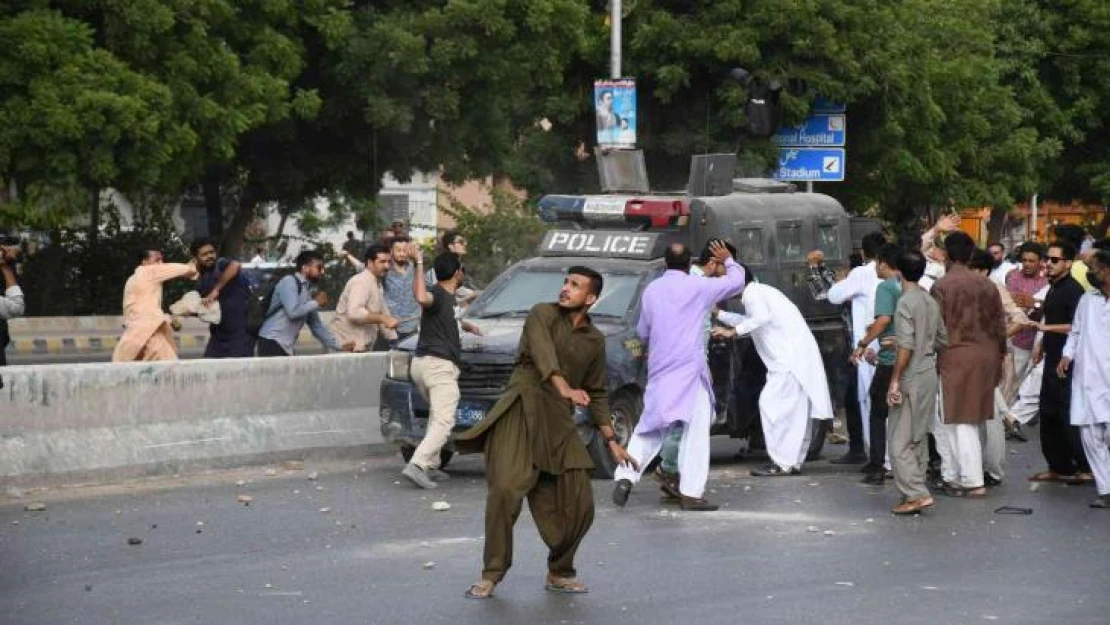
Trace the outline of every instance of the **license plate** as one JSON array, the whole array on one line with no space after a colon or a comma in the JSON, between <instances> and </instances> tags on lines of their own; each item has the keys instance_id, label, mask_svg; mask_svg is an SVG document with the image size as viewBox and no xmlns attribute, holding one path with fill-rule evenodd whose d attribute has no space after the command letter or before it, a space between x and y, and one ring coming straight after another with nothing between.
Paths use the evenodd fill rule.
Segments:
<instances>
[{"instance_id":1,"label":"license plate","mask_svg":"<svg viewBox=\"0 0 1110 625\"><path fill-rule=\"evenodd\" d=\"M487 408L484 404L465 403L460 403L456 411L456 426L473 426L482 420L486 414Z\"/></svg>"}]
</instances>

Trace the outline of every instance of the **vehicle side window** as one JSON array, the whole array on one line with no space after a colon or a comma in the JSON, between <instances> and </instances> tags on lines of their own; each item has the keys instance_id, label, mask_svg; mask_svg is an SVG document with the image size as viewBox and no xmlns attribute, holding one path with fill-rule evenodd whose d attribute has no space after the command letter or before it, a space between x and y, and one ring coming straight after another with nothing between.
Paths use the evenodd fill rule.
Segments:
<instances>
[{"instance_id":1,"label":"vehicle side window","mask_svg":"<svg viewBox=\"0 0 1110 625\"><path fill-rule=\"evenodd\" d=\"M737 248L739 259L743 262L750 265L763 264L766 262L763 243L762 229L758 228L735 228L735 239L734 243Z\"/></svg>"},{"instance_id":2,"label":"vehicle side window","mask_svg":"<svg viewBox=\"0 0 1110 625\"><path fill-rule=\"evenodd\" d=\"M802 227L801 222L792 221L788 222L778 222L777 227L777 237L779 262L800 262L805 260L806 251L803 246Z\"/></svg>"},{"instance_id":3,"label":"vehicle side window","mask_svg":"<svg viewBox=\"0 0 1110 625\"><path fill-rule=\"evenodd\" d=\"M820 222L816 224L816 238L817 248L823 252L826 260L839 260L841 257L841 250L839 240L839 224L835 221L831 222Z\"/></svg>"}]
</instances>

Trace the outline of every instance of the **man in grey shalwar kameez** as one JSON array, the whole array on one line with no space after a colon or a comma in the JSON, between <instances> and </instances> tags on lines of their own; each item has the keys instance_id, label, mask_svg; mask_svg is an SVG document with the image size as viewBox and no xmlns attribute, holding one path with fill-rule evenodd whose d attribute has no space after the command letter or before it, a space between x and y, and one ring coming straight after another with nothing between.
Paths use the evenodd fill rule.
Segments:
<instances>
[{"instance_id":1,"label":"man in grey shalwar kameez","mask_svg":"<svg viewBox=\"0 0 1110 625\"><path fill-rule=\"evenodd\" d=\"M927 433L936 409L938 387L937 352L946 346L948 339L938 303L917 284L925 272L926 262L922 254L910 251L903 254L898 261L898 269L901 274L902 292L895 314L895 336L897 355L887 397L891 409L888 416L888 449L896 486L904 496L902 502L891 510L896 514L913 514L932 506L934 501L926 485L926 473L929 459Z\"/></svg>"}]
</instances>

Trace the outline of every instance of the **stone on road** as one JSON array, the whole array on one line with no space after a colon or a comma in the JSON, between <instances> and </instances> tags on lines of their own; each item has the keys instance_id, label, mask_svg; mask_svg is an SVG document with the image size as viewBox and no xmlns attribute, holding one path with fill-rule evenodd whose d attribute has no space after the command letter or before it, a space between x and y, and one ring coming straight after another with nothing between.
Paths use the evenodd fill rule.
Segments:
<instances>
[{"instance_id":1,"label":"stone on road","mask_svg":"<svg viewBox=\"0 0 1110 625\"><path fill-rule=\"evenodd\" d=\"M481 458L460 457L450 467L455 479L442 486L451 503L450 511L430 512L439 499L395 482L403 465L400 458L311 464L327 477L327 491L297 490L306 475L288 472L250 485L256 505L238 503L236 481L260 473L257 467L190 478L34 493L50 513L24 511L26 502L0 498L0 620L6 625L84 623L352 624L603 623L607 625L673 623L831 624L891 623L922 624L976 622L1106 624L1110 513L1086 508L1094 489L1052 484L1030 493L1024 478L1044 467L1036 442L1014 446L1006 481L983 501L937 498L936 506L918 517L893 517L888 511L899 499L894 487L858 484L858 473L820 461L806 464L807 477L760 480L746 475L761 459L733 462L734 443L715 439L710 485L722 510L691 515L660 503L658 488L649 478L636 487L623 510L609 504L610 482L594 481L596 519L577 556L578 573L592 591L585 595L556 595L544 591L546 552L526 508L517 525L513 568L488 602L468 601L462 593L480 577L486 488ZM1034 508L1034 515L996 515L993 510L1005 505ZM143 539L142 548L127 548L128 538Z\"/></svg>"}]
</instances>

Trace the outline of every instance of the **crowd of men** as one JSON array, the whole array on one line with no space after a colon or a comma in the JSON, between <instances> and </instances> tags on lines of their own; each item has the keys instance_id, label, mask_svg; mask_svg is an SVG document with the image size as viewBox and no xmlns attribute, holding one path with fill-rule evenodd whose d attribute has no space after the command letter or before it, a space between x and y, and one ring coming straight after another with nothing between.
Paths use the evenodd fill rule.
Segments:
<instances>
[{"instance_id":1,"label":"crowd of men","mask_svg":"<svg viewBox=\"0 0 1110 625\"><path fill-rule=\"evenodd\" d=\"M390 231L390 237L365 247L345 245L341 257L357 270L339 296L331 322L325 323L319 312L331 306L327 293L316 288L325 271L324 255L312 249L297 254L292 272L262 285L253 284L242 262L218 255L216 242L206 238L195 239L190 246L191 259L186 263L165 263L160 249L147 248L137 251L135 271L126 283L123 298L124 331L112 356L115 362L171 360L178 356L172 332L180 327L180 317L194 316L208 323L210 334L204 358L265 357L294 355L297 339L305 326L326 350L337 352L383 351L417 332L421 315L414 286L419 275L430 289L437 281L433 268L424 273L414 262L414 246L408 236ZM171 315L165 313L162 300L164 284L175 279L195 280L197 286L169 308ZM461 259L466 253L466 240L456 232L449 232L440 239L444 251Z\"/></svg>"}]
</instances>

